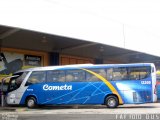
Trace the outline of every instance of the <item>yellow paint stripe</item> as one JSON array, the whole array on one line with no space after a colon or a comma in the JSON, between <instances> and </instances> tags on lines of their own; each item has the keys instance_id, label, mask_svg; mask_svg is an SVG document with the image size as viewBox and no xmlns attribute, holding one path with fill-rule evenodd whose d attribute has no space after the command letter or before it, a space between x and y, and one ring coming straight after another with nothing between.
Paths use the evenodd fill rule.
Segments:
<instances>
[{"instance_id":1,"label":"yellow paint stripe","mask_svg":"<svg viewBox=\"0 0 160 120\"><path fill-rule=\"evenodd\" d=\"M117 91L111 83L106 79L102 76L90 70L84 69L82 69L94 75L105 83L109 88L112 92L113 93L117 95L119 99L119 103L122 104L123 104L123 101L121 97Z\"/></svg>"}]
</instances>

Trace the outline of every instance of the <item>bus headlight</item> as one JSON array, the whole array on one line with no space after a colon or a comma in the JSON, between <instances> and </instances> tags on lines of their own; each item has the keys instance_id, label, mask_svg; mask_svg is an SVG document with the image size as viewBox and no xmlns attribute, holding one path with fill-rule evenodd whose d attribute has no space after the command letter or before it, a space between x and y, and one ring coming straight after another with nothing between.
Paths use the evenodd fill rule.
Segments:
<instances>
[{"instance_id":1,"label":"bus headlight","mask_svg":"<svg viewBox=\"0 0 160 120\"><path fill-rule=\"evenodd\" d=\"M16 97L15 94L10 94L9 97L10 99L14 99Z\"/></svg>"},{"instance_id":2,"label":"bus headlight","mask_svg":"<svg viewBox=\"0 0 160 120\"><path fill-rule=\"evenodd\" d=\"M15 103L16 95L14 94L8 94L7 97L7 104L14 104Z\"/></svg>"}]
</instances>

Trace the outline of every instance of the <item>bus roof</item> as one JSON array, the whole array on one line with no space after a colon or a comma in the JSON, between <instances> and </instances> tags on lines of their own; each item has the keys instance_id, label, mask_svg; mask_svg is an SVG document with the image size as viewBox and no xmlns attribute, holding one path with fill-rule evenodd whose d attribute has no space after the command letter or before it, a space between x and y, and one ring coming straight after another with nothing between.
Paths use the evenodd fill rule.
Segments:
<instances>
[{"instance_id":1,"label":"bus roof","mask_svg":"<svg viewBox=\"0 0 160 120\"><path fill-rule=\"evenodd\" d=\"M133 63L131 64L97 64L99 65L91 64L77 64L69 65L55 66L38 67L31 68L17 71L16 73L20 72L31 71L36 71L51 70L63 70L67 69L65 70L70 69L85 68L96 68L111 67L127 67L142 66L154 66L154 64L152 63Z\"/></svg>"}]
</instances>

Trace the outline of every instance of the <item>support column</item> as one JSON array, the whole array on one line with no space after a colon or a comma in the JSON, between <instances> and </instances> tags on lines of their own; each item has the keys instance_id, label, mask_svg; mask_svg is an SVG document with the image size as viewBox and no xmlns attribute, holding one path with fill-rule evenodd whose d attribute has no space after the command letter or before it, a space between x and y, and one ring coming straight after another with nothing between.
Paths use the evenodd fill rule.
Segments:
<instances>
[{"instance_id":1,"label":"support column","mask_svg":"<svg viewBox=\"0 0 160 120\"><path fill-rule=\"evenodd\" d=\"M59 65L59 53L55 52L51 52L53 53L49 53L50 62L49 65Z\"/></svg>"}]
</instances>

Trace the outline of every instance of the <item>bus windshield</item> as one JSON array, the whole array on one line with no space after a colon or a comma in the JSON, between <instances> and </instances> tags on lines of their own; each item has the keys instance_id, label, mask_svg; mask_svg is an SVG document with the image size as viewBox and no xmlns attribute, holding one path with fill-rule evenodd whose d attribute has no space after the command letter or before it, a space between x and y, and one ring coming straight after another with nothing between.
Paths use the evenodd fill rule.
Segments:
<instances>
[{"instance_id":1,"label":"bus windshield","mask_svg":"<svg viewBox=\"0 0 160 120\"><path fill-rule=\"evenodd\" d=\"M17 76L12 78L11 78L9 83L8 90L9 92L17 89L20 87L22 82L25 78L28 72L19 72L21 73L17 73L12 76Z\"/></svg>"}]
</instances>

